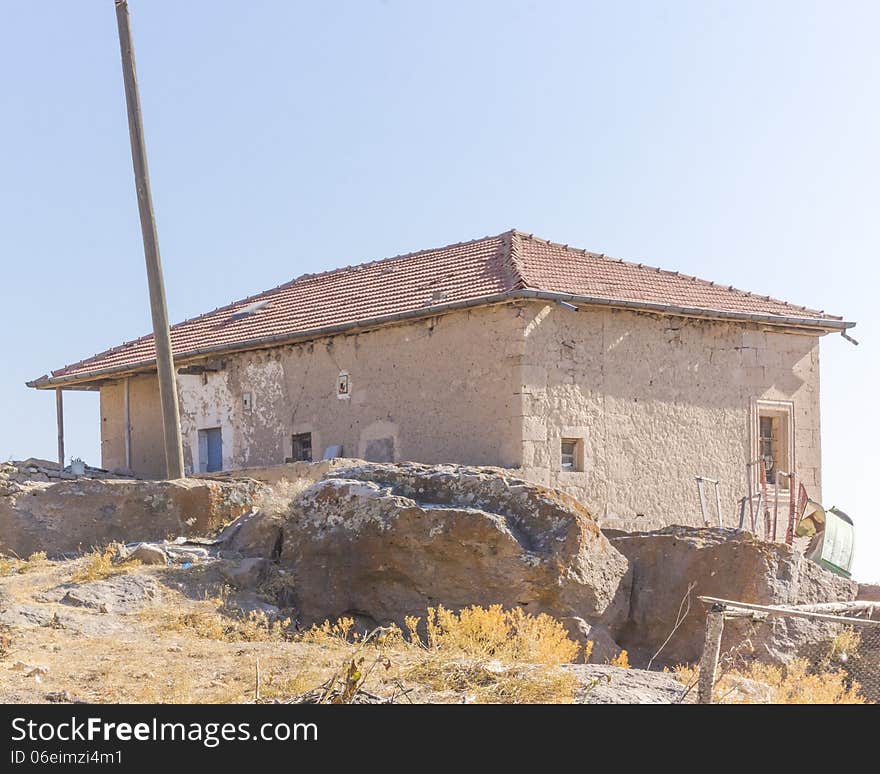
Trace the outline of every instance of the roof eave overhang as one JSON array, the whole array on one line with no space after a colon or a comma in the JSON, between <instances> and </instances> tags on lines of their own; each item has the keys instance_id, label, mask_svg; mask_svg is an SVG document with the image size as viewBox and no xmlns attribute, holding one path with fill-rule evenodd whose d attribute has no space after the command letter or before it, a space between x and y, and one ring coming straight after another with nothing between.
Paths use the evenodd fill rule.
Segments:
<instances>
[{"instance_id":1,"label":"roof eave overhang","mask_svg":"<svg viewBox=\"0 0 880 774\"><path fill-rule=\"evenodd\" d=\"M516 289L501 293L421 308L384 316L316 328L291 334L280 334L227 344L189 350L175 356L175 365L180 366L207 356L240 352L302 342L344 333L357 332L407 320L428 318L457 310L506 303L522 299L541 300L648 312L666 316L680 316L754 323L799 330L817 335L832 332L841 332L853 327L856 323L837 319L793 317L706 309L681 306L530 289ZM155 369L155 359L151 358L140 362L58 377L45 375L26 383L30 388L45 389L78 385L147 372Z\"/></svg>"}]
</instances>

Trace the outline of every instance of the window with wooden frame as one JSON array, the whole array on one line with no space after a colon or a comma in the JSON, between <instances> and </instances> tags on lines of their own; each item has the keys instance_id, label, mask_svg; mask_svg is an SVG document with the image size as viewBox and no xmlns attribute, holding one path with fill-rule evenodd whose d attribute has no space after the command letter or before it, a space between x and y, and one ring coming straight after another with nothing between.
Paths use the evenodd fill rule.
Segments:
<instances>
[{"instance_id":1,"label":"window with wooden frame","mask_svg":"<svg viewBox=\"0 0 880 774\"><path fill-rule=\"evenodd\" d=\"M794 464L794 438L793 403L789 401L776 401L756 400L753 413L753 460L760 462L764 469L768 484L787 488L789 483L788 473L792 471ZM760 470L755 466L756 483L760 483Z\"/></svg>"}]
</instances>

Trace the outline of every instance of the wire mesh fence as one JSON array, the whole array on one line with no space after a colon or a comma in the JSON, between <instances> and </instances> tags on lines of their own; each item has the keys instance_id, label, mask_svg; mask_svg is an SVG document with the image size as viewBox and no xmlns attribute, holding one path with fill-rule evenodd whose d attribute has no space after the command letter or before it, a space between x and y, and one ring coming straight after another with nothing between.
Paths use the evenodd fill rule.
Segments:
<instances>
[{"instance_id":1,"label":"wire mesh fence","mask_svg":"<svg viewBox=\"0 0 880 774\"><path fill-rule=\"evenodd\" d=\"M863 602L833 603L787 607L754 605L733 601L701 597L709 606L703 657L692 677L692 683L702 703L880 703L880 604Z\"/></svg>"}]
</instances>

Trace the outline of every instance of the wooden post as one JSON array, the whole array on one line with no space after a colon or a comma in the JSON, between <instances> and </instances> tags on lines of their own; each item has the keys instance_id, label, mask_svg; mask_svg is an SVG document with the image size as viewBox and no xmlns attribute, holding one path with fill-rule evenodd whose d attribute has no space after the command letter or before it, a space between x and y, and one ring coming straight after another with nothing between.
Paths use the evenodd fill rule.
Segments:
<instances>
[{"instance_id":1,"label":"wooden post","mask_svg":"<svg viewBox=\"0 0 880 774\"><path fill-rule=\"evenodd\" d=\"M164 439L167 478L184 478L184 470L178 401L165 294L151 193L132 40L126 0L115 0L133 165L147 272L161 406L162 406Z\"/></svg>"},{"instance_id":2,"label":"wooden post","mask_svg":"<svg viewBox=\"0 0 880 774\"><path fill-rule=\"evenodd\" d=\"M124 438L125 466L127 471L131 471L131 432L130 409L130 378L126 377L124 381Z\"/></svg>"},{"instance_id":3,"label":"wooden post","mask_svg":"<svg viewBox=\"0 0 880 774\"><path fill-rule=\"evenodd\" d=\"M698 704L711 704L712 702L723 631L723 620L724 614L722 605L713 604L707 614L704 647L699 667L698 698Z\"/></svg>"},{"instance_id":4,"label":"wooden post","mask_svg":"<svg viewBox=\"0 0 880 774\"><path fill-rule=\"evenodd\" d=\"M63 393L62 388L56 386L56 410L57 432L57 442L59 470L63 472L65 459L64 436L63 403Z\"/></svg>"},{"instance_id":5,"label":"wooden post","mask_svg":"<svg viewBox=\"0 0 880 774\"><path fill-rule=\"evenodd\" d=\"M255 697L255 701L258 702L261 700L261 681L260 662L258 657L255 664L255 687L254 691Z\"/></svg>"},{"instance_id":6,"label":"wooden post","mask_svg":"<svg viewBox=\"0 0 880 774\"><path fill-rule=\"evenodd\" d=\"M786 543L790 545L793 543L795 528L796 500L795 488L796 484L796 478L794 472L789 472L789 489L790 495L789 512L789 516L786 534Z\"/></svg>"},{"instance_id":7,"label":"wooden post","mask_svg":"<svg viewBox=\"0 0 880 774\"><path fill-rule=\"evenodd\" d=\"M752 485L751 470L753 463L747 463L746 466L749 512L750 518L751 530L754 534L755 528L755 517L753 497L753 490Z\"/></svg>"}]
</instances>

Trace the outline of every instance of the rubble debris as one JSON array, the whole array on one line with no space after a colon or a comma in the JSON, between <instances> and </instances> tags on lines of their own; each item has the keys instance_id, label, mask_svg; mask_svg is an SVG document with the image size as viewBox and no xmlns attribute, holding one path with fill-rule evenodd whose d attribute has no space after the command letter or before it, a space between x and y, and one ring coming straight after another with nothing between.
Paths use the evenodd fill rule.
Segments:
<instances>
[{"instance_id":1,"label":"rubble debris","mask_svg":"<svg viewBox=\"0 0 880 774\"><path fill-rule=\"evenodd\" d=\"M29 458L22 461L12 461L0 463L0 496L28 490L38 484L48 484L85 478L90 479L109 479L132 478L121 474L85 465L82 474L77 475L70 466L60 469L58 463L35 458Z\"/></svg>"},{"instance_id":2,"label":"rubble debris","mask_svg":"<svg viewBox=\"0 0 880 774\"><path fill-rule=\"evenodd\" d=\"M137 561L149 565L164 565L173 564L189 566L193 564L216 560L218 558L211 542L204 543L198 540L194 540L184 537L179 537L172 540L166 540L158 542L140 542L125 544L120 547L118 555L114 561L118 563L124 563L130 561Z\"/></svg>"}]
</instances>

